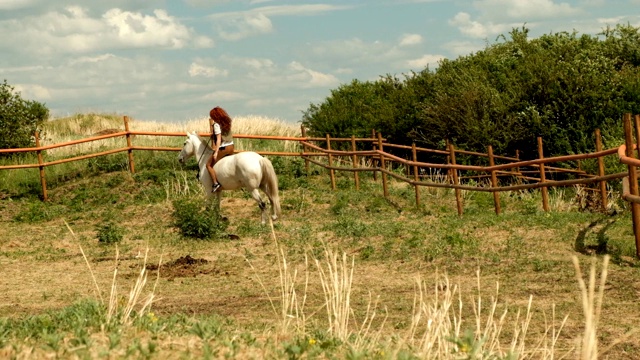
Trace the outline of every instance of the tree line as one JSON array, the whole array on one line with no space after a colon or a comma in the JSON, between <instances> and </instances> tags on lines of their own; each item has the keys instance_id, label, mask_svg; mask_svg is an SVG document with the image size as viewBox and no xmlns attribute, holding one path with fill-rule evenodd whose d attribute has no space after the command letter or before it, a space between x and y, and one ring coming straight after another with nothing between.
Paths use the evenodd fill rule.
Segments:
<instances>
[{"instance_id":1,"label":"tree line","mask_svg":"<svg viewBox=\"0 0 640 360\"><path fill-rule=\"evenodd\" d=\"M622 136L621 116L627 112L640 113L640 29L629 25L618 25L605 29L595 36L564 32L553 33L531 39L527 27L515 28L506 36L502 34L494 44L488 45L482 50L453 60L443 59L434 71L428 68L399 77L387 74L376 81L354 80L333 90L322 103L312 104L303 112L302 123L313 137L328 133L336 137L368 137L373 129L379 131L392 143L410 145L413 141L419 146L443 149L445 139L466 150L485 152L488 145L492 145L496 154L513 155L519 150L522 158L537 158L537 136L545 140L545 157L595 151L594 130L600 128L606 141L614 142Z\"/></svg>"}]
</instances>

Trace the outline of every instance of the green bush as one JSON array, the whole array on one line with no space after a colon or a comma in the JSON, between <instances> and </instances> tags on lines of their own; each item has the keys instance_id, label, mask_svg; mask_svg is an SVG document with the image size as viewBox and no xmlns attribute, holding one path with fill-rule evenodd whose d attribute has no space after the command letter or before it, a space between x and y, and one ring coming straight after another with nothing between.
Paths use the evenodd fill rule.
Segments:
<instances>
[{"instance_id":1,"label":"green bush","mask_svg":"<svg viewBox=\"0 0 640 360\"><path fill-rule=\"evenodd\" d=\"M97 225L96 227L97 237L100 243L108 244L112 244L121 242L124 236L125 232L123 228L111 221L107 221Z\"/></svg>"},{"instance_id":2,"label":"green bush","mask_svg":"<svg viewBox=\"0 0 640 360\"><path fill-rule=\"evenodd\" d=\"M604 133L618 136L623 113L640 113L640 29L629 25L619 25L595 36L563 32L530 38L527 27L515 29L498 41L475 53L457 58L442 60L436 70L425 69L400 79L386 75L378 80L364 82L355 80L336 89L321 104L312 104L303 114L302 122L312 136L355 137L370 137L372 128L378 131L391 143L409 145L413 142L422 147L442 150L447 139L458 148L485 153L490 144L496 154L513 156L518 149L521 159L537 158L537 137L543 137L546 157L595 151L594 131L599 128ZM398 156L407 156L394 148Z\"/></svg>"},{"instance_id":3,"label":"green bush","mask_svg":"<svg viewBox=\"0 0 640 360\"><path fill-rule=\"evenodd\" d=\"M201 198L197 197L188 197L173 200L175 226L179 228L182 235L186 237L201 239L209 239L220 236L226 228L226 223L221 217L217 208L214 204L210 203L204 206Z\"/></svg>"},{"instance_id":4,"label":"green bush","mask_svg":"<svg viewBox=\"0 0 640 360\"><path fill-rule=\"evenodd\" d=\"M33 137L35 132L41 129L44 122L48 119L49 111L42 103L22 99L19 93L15 92L13 87L5 80L0 85L0 148L13 148L34 147L35 143Z\"/></svg>"}]
</instances>

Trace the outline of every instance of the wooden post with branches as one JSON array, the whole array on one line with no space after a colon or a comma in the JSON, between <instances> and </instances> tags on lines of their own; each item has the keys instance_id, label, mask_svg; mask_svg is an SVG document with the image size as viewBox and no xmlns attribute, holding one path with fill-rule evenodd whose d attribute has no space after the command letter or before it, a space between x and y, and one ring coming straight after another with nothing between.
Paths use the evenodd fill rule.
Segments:
<instances>
[{"instance_id":1,"label":"wooden post with branches","mask_svg":"<svg viewBox=\"0 0 640 360\"><path fill-rule=\"evenodd\" d=\"M128 116L124 116L124 123L126 134L126 138L128 150L127 149L128 155L129 167L131 174L135 173L135 168L134 164L133 151L130 131L129 126L129 120Z\"/></svg>"},{"instance_id":2,"label":"wooden post with branches","mask_svg":"<svg viewBox=\"0 0 640 360\"><path fill-rule=\"evenodd\" d=\"M39 172L42 190L43 199L45 202L48 198L47 186L46 183L45 168L42 154L42 150L38 149L37 152L37 156L39 167ZM39 135L39 134L36 130L35 135L35 139L36 147L40 149L41 145Z\"/></svg>"},{"instance_id":3,"label":"wooden post with branches","mask_svg":"<svg viewBox=\"0 0 640 360\"><path fill-rule=\"evenodd\" d=\"M626 156L635 159L634 142L632 130L631 117L631 113L626 113L623 117L624 128L625 134ZM636 246L636 256L640 259L640 204L631 201L632 218L633 228ZM639 196L638 185L637 171L634 165L628 164L629 184L629 192L631 196Z\"/></svg>"},{"instance_id":4,"label":"wooden post with branches","mask_svg":"<svg viewBox=\"0 0 640 360\"><path fill-rule=\"evenodd\" d=\"M354 168L358 168L358 160L356 152L356 142L355 137L353 134L351 137L351 148L353 152L352 159L352 165ZM356 190L360 189L359 173L358 171L354 171L354 178Z\"/></svg>"},{"instance_id":5,"label":"wooden post with branches","mask_svg":"<svg viewBox=\"0 0 640 360\"><path fill-rule=\"evenodd\" d=\"M385 161L385 157L383 153L384 151L382 139L382 135L379 131L377 134L378 145L378 149L379 149L381 153L379 158L380 164L380 169L386 169ZM383 171L381 171L382 176L383 190L384 197L387 199L388 195L387 174Z\"/></svg>"},{"instance_id":6,"label":"wooden post with branches","mask_svg":"<svg viewBox=\"0 0 640 360\"><path fill-rule=\"evenodd\" d=\"M451 169L447 169L447 176L446 174L447 182L449 183L453 183L452 172L453 171L455 171ZM446 149L448 151L450 151L451 147L451 145L449 141L449 139L445 139ZM449 155L446 156L446 162L447 164L451 164L451 156L449 152Z\"/></svg>"},{"instance_id":7,"label":"wooden post with branches","mask_svg":"<svg viewBox=\"0 0 640 360\"><path fill-rule=\"evenodd\" d=\"M498 216L501 212L501 207L499 193L498 191L494 191L493 193L495 212ZM493 148L489 144L488 149L489 164L491 167L495 166L495 161L493 152ZM494 188L498 187L497 176L496 171L492 169L491 174L491 186Z\"/></svg>"},{"instance_id":8,"label":"wooden post with branches","mask_svg":"<svg viewBox=\"0 0 640 360\"><path fill-rule=\"evenodd\" d=\"M549 207L548 190L546 186L543 186L541 189L542 194L543 208L546 213L551 209ZM544 159L543 150L543 143L541 137L537 137L538 149L538 154L540 159ZM540 163L539 165L540 179L540 183L544 183L546 179L545 178L545 167L544 163Z\"/></svg>"},{"instance_id":9,"label":"wooden post with branches","mask_svg":"<svg viewBox=\"0 0 640 360\"><path fill-rule=\"evenodd\" d=\"M330 168L330 174L332 190L336 190L335 170L333 168L332 170L333 164L333 157L331 153L329 151L328 156L328 164ZM326 140L327 150L331 151L331 147L330 136L329 134L326 134Z\"/></svg>"},{"instance_id":10,"label":"wooden post with branches","mask_svg":"<svg viewBox=\"0 0 640 360\"><path fill-rule=\"evenodd\" d=\"M457 208L458 215L462 217L463 211L463 207L461 195L461 190L457 187L459 184L459 180L458 176L457 169L454 168L450 170L451 176L452 174L453 183L456 187L455 189L455 193ZM453 144L449 143L448 145L449 149L449 153L450 161L451 165L456 165L455 149Z\"/></svg>"},{"instance_id":11,"label":"wooden post with branches","mask_svg":"<svg viewBox=\"0 0 640 360\"><path fill-rule=\"evenodd\" d=\"M373 173L373 180L376 181L377 181L377 171L374 170ZM375 129L372 129L372 134L371 136L374 140L376 137L376 133ZM374 151L377 149L376 144L377 143L373 142L373 149ZM374 163L373 156L372 158L372 162L371 166L374 167L373 163Z\"/></svg>"},{"instance_id":12,"label":"wooden post with branches","mask_svg":"<svg viewBox=\"0 0 640 360\"><path fill-rule=\"evenodd\" d=\"M606 186L606 181L600 181L599 186L601 198L601 202L603 211L606 211L608 206L608 200ZM602 151L602 144L600 128L595 130L596 144L596 151L598 152ZM604 160L602 156L597 157L598 167L598 176L604 176L605 174Z\"/></svg>"},{"instance_id":13,"label":"wooden post with branches","mask_svg":"<svg viewBox=\"0 0 640 360\"><path fill-rule=\"evenodd\" d=\"M305 171L308 175L309 173L309 161L307 157L304 157L305 161ZM306 138L306 130L304 126L305 125L301 125L301 136L304 138ZM307 150L307 148L305 144L303 142L302 147L302 151L304 154Z\"/></svg>"},{"instance_id":14,"label":"wooden post with branches","mask_svg":"<svg viewBox=\"0 0 640 360\"><path fill-rule=\"evenodd\" d=\"M416 207L420 207L420 198L419 185L415 184L417 185L414 185L415 191ZM417 162L417 151L415 142L413 142L412 145L412 159L414 163ZM418 183L419 179L418 169L417 165L413 165L414 180Z\"/></svg>"}]
</instances>

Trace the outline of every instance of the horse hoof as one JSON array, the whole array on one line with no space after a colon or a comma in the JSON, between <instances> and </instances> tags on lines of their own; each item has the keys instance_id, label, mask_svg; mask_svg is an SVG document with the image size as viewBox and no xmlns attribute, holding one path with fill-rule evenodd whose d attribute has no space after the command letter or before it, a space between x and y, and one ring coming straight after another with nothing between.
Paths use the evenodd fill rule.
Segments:
<instances>
[{"instance_id":1,"label":"horse hoof","mask_svg":"<svg viewBox=\"0 0 640 360\"><path fill-rule=\"evenodd\" d=\"M277 220L278 218L278 216L274 215L271 217L273 221Z\"/></svg>"}]
</instances>

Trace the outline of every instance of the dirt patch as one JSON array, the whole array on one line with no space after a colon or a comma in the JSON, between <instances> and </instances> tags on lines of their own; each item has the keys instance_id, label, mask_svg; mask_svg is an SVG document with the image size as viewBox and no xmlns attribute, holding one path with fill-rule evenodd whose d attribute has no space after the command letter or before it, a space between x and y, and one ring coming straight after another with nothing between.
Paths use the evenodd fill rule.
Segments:
<instances>
[{"instance_id":1,"label":"dirt patch","mask_svg":"<svg viewBox=\"0 0 640 360\"><path fill-rule=\"evenodd\" d=\"M170 280L180 277L195 277L199 275L205 275L210 274L219 275L217 274L229 275L229 272L224 272L211 266L211 262L205 259L199 258L194 258L189 255L186 255L175 260L161 265L160 266L151 264L147 265L147 270L155 274L159 269L160 273L160 277Z\"/></svg>"}]
</instances>

